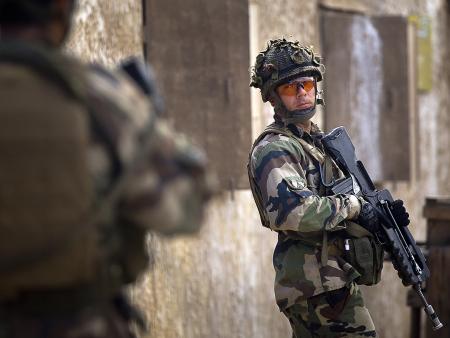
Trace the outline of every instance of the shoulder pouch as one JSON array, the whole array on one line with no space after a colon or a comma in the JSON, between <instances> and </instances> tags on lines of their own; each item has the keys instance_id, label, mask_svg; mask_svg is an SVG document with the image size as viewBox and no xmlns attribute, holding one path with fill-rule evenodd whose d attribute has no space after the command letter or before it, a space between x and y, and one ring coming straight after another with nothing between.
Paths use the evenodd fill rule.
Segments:
<instances>
[{"instance_id":1,"label":"shoulder pouch","mask_svg":"<svg viewBox=\"0 0 450 338\"><path fill-rule=\"evenodd\" d=\"M346 238L344 241L344 250L343 259L347 262L361 275L355 279L355 282L360 285L375 285L380 281L384 257L384 251L382 246L374 236L356 223L349 222L349 233L351 234L350 238ZM366 232L365 234L362 230Z\"/></svg>"}]
</instances>

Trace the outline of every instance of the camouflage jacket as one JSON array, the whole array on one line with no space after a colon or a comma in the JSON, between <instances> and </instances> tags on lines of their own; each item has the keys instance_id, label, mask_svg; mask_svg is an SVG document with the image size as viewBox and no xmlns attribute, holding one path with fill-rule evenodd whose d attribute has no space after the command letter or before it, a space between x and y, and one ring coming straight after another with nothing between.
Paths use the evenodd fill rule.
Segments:
<instances>
[{"instance_id":1,"label":"camouflage jacket","mask_svg":"<svg viewBox=\"0 0 450 338\"><path fill-rule=\"evenodd\" d=\"M173 130L164 119L156 117L151 102L125 73L120 70L111 71L98 66L92 67L85 67L88 91L87 99L106 135L112 144L108 145L104 137L94 132L92 139L90 159L91 174L96 186L97 197L100 202L114 185L126 174L130 176L116 203L112 221L118 225L118 237L122 243L117 254L118 262L112 264L121 266L123 283L132 282L148 265L145 241L147 231L151 230L166 235L194 233L200 229L206 200L210 198L211 188L206 169L206 160L203 153L188 142L184 135ZM151 136L151 148L142 149L143 138ZM133 163L138 156L142 158L137 165ZM111 156L111 147L117 158ZM153 122L149 128L149 120Z\"/></svg>"},{"instance_id":2,"label":"camouflage jacket","mask_svg":"<svg viewBox=\"0 0 450 338\"><path fill-rule=\"evenodd\" d=\"M194 232L200 229L205 202L210 197L210 186L206 172L204 156L180 134L173 131L165 121L155 115L151 102L123 72L85 64L57 50L21 42L1 42L0 47L0 113L4 131L0 141L1 148L9 150L2 159L2 173L11 173L1 177L0 196L3 212L10 216L0 219L1 252L12 259L0 263L0 298L10 298L22 290L70 288L81 284L102 284L99 289L114 292L124 284L131 282L148 266L145 239L146 231L151 230L167 235ZM74 155L66 152L73 140L67 141L66 135L73 133L68 122L62 128L53 117L70 115L77 118L77 124L84 126L82 138L82 152L76 154L82 161L73 161ZM95 217L99 206L106 206L104 217ZM32 119L33 133L29 132L25 118ZM42 118L42 112L55 111L51 118ZM16 132L6 136L10 124ZM70 222L57 221L61 214ZM65 198L57 197L63 189ZM142 145L149 139L151 146ZM17 257L20 264L11 263ZM80 177L71 174L81 172ZM6 269L3 263L12 265ZM30 142L34 138L39 142Z\"/></svg>"},{"instance_id":3,"label":"camouflage jacket","mask_svg":"<svg viewBox=\"0 0 450 338\"><path fill-rule=\"evenodd\" d=\"M331 252L324 267L321 263L321 245L325 230L330 238L335 238L343 235L347 220L351 220L358 216L360 209L359 202L355 196L342 195L326 196L325 187L321 184L320 165L302 145L297 139L301 138L323 154L320 138L322 134L316 125L312 126L311 135L292 125L288 128L276 123L268 127L280 129L284 133L264 133L255 143L250 155L249 166L249 177L254 183L252 188L256 203L261 203L260 210L262 221L267 220L267 226L278 233L278 241L273 258L274 267L276 272L275 287L275 294L278 306L283 310L302 300L324 292L341 288L349 282L350 278L340 267L336 258ZM333 176L337 178L343 174L337 167L333 167Z\"/></svg>"}]
</instances>

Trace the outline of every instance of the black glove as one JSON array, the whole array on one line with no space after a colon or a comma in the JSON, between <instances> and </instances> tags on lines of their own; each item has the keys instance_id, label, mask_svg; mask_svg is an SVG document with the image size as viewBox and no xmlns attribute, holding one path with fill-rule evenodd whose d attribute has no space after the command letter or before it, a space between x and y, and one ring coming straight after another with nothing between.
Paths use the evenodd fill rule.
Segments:
<instances>
[{"instance_id":1,"label":"black glove","mask_svg":"<svg viewBox=\"0 0 450 338\"><path fill-rule=\"evenodd\" d=\"M374 209L370 203L365 203L363 204L362 204L360 213L356 221L359 224L365 228L370 232L373 233L379 230L380 226L380 222L377 214L375 209Z\"/></svg>"},{"instance_id":2,"label":"black glove","mask_svg":"<svg viewBox=\"0 0 450 338\"><path fill-rule=\"evenodd\" d=\"M398 199L399 200L396 200L390 204L390 208L393 216L399 226L406 226L410 224L409 214L406 210L404 206L404 202L402 200Z\"/></svg>"}]
</instances>

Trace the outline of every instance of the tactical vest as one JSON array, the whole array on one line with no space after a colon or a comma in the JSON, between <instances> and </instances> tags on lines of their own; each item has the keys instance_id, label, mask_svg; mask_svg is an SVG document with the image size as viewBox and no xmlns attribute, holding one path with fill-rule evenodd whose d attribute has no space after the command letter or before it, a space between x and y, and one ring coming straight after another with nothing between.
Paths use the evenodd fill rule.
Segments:
<instances>
[{"instance_id":1,"label":"tactical vest","mask_svg":"<svg viewBox=\"0 0 450 338\"><path fill-rule=\"evenodd\" d=\"M57 53L18 43L1 43L0 48L0 275L0 301L13 298L23 291L29 291L71 288L75 286L106 283L112 289L125 282L118 276L125 265L123 256L117 261L123 265L105 264L112 256L111 249L104 245L105 234L116 232L109 223L109 230L105 231L106 223L114 218L112 207L125 183L127 169L102 203L97 202L88 163L88 158L92 129L99 129L83 93L88 88L85 82L86 67ZM137 237L135 232L129 230L124 236ZM100 292L109 292L101 285ZM139 234L143 242L142 230Z\"/></svg>"},{"instance_id":2,"label":"tactical vest","mask_svg":"<svg viewBox=\"0 0 450 338\"><path fill-rule=\"evenodd\" d=\"M323 231L322 243L302 238L295 238L306 245L314 246L320 248L321 252L321 262L322 266L326 266L329 254L336 256L342 267L349 275L351 280L355 279L358 284L372 285L378 283L381 278L381 273L383 266L383 250L381 245L376 240L373 235L361 226L351 221L344 221L347 223L345 231L349 238L350 244L350 250L345 251L347 247L341 238L334 238L329 241L329 236L327 231ZM278 134L286 136L300 145L304 151L316 161L321 168L322 178L322 184L327 185L332 183L333 179L339 180L344 177L343 173L331 157L321 151L301 138L293 134L289 129L280 127L277 123L273 123L265 128L265 129L254 142L250 151L247 167L251 190L260 215L262 225L266 227L270 224L262 201L259 189L251 170L251 158L253 151L257 144L263 140L263 138L269 134Z\"/></svg>"},{"instance_id":3,"label":"tactical vest","mask_svg":"<svg viewBox=\"0 0 450 338\"><path fill-rule=\"evenodd\" d=\"M340 169L331 158L315 147L296 135L286 128L281 128L277 123L273 123L265 128L263 132L258 137L254 142L251 148L247 165L248 174L251 190L260 215L262 225L269 228L269 222L261 199L261 195L259 189L251 171L250 163L252 154L255 147L265 137L269 134L278 134L286 136L300 145L302 149L316 161L323 169L324 177L325 182L330 182L333 178L333 172L336 172L336 180L345 176Z\"/></svg>"}]
</instances>

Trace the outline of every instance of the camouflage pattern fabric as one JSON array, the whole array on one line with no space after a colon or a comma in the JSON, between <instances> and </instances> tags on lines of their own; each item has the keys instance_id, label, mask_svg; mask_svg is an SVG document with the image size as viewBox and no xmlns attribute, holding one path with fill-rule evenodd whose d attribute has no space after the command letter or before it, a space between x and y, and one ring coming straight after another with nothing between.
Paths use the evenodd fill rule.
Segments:
<instances>
[{"instance_id":1,"label":"camouflage pattern fabric","mask_svg":"<svg viewBox=\"0 0 450 338\"><path fill-rule=\"evenodd\" d=\"M8 99L14 102L31 102L22 109L33 110L33 106L41 109L52 104L48 99L49 95L33 96L36 91L29 85L43 86L42 81L51 84L47 89L61 96L65 96L59 85L41 65L48 61L57 68L56 72L77 94L86 106L86 114L92 122L87 150L87 174L92 182L93 206L98 205L110 194L126 172L129 178L112 205L108 205L108 212L83 232L83 237L95 238L100 235L104 240L98 242L99 250L91 250L94 255L99 251L101 256L90 257L89 263L110 264L115 271L114 276L98 276L99 280L118 280L114 284L131 283L146 266L145 231L152 230L168 235L180 233L192 233L200 228L205 200L209 198L210 188L205 170L205 159L201 152L189 144L183 136L172 131L164 121L155 117L151 102L121 71L109 71L98 66L92 67L84 64L55 50L22 43L22 47L17 49L21 55L26 52L41 59L40 68L28 66L25 59L20 62L0 62L0 84L6 86L14 79L18 79L14 91L10 90ZM68 267L64 261L73 262L66 254L67 248L76 246L69 241L83 228L81 224L73 227L74 235L67 231L66 238L60 239L54 233L48 234L48 238L58 238L57 242L69 243L49 254L42 261L29 263L27 269L22 266L3 278L0 287L1 300L7 284L10 293L20 291L13 288L51 288L58 286L56 279L63 280L64 287L73 287L64 275L64 268L73 271L74 267ZM28 236L24 225L23 236L13 238L21 243L25 241L33 242L33 236ZM33 195L36 201L46 200L46 189L41 189ZM142 153L142 144L150 134L151 146ZM32 186L20 186L20 195L28 196L27 192ZM41 210L21 210L30 218ZM24 170L28 182L34 177ZM55 166L47 169L58 171L56 155ZM73 102L74 98L68 97L67 105ZM86 248L82 246L72 252L82 251ZM53 278L43 278L45 274L52 274ZM74 275L72 284L80 281ZM110 262L105 262L105 257L114 259ZM27 85L25 93L19 90ZM60 211L56 204L54 213ZM79 218L81 222L90 215ZM153 121L149 131L149 120ZM94 271L105 271L99 267ZM60 272L61 276L55 276L55 272ZM87 218L86 223L90 224L91 220ZM136 158L142 159L136 164Z\"/></svg>"},{"instance_id":2,"label":"camouflage pattern fabric","mask_svg":"<svg viewBox=\"0 0 450 338\"><path fill-rule=\"evenodd\" d=\"M41 297L39 302L31 302L39 307L35 315L29 314L23 304L23 295L45 292L57 293L64 289L81 287L73 280L65 280L60 285L57 279L44 275L50 272L64 276L74 263L68 259L65 250L73 247L72 243L38 261L31 259L28 264L2 275L0 291L0 337L80 337L129 337L127 321L109 305L124 285L133 282L148 266L145 236L148 229L167 235L196 232L201 226L204 203L211 195L211 187L206 172L204 156L181 135L173 131L166 122L155 117L151 102L129 79L125 73L86 65L56 50L48 49L46 57L64 72L64 78L86 99L86 114L98 122L91 125L87 158L89 177L92 182L96 203L100 205L117 182L124 170L132 170L131 175L115 204L111 206L108 218L92 226L92 237L98 246L98 254L90 258L91 264L97 264L96 275L83 286L94 291L96 298L78 302L78 295L69 291L61 299L65 301L53 307L46 296ZM56 83L37 70L20 63L0 62L0 83L6 86L8 81L1 81L4 71L11 77L16 71L20 78L29 73L31 79L38 77L54 85L54 93L66 94ZM29 91L21 91L21 85L16 85L17 90L8 99L27 103ZM40 97L30 104L41 108L52 104L47 97ZM143 154L141 144L143 139L149 132L152 140L151 146ZM81 230L74 223L73 230L67 233L68 241ZM64 304L77 303L68 313L63 313ZM33 241L24 229L21 241ZM136 166L130 165L138 157L143 159ZM151 131L147 129L152 118L154 122ZM85 250L82 244L76 251ZM51 208L41 212L51 212Z\"/></svg>"},{"instance_id":3,"label":"camouflage pattern fabric","mask_svg":"<svg viewBox=\"0 0 450 338\"><path fill-rule=\"evenodd\" d=\"M349 287L345 287L337 290L315 296L296 304L284 311L291 325L293 332L293 338L308 338L319 337L323 338L354 337L376 337L376 331L371 317L365 305L359 288L354 282Z\"/></svg>"},{"instance_id":4,"label":"camouflage pattern fabric","mask_svg":"<svg viewBox=\"0 0 450 338\"><path fill-rule=\"evenodd\" d=\"M350 283L354 277L345 272L338 263L337 257L330 254L325 265L321 264L321 246L324 232L329 232L330 239L343 236L347 220L352 220L358 216L361 205L355 196L341 195L325 196L326 191L321 182L319 164L301 145L295 138L299 137L321 151L320 138L322 134L318 127L314 124L310 134L290 124L289 129L281 123L273 124L292 136L273 133L268 134L255 144L250 159L250 177L256 184L255 195L262 203L263 216L268 220L268 226L273 230L278 232L278 241L273 258L274 267L276 272L275 287L275 294L278 306L283 310L313 296L341 288ZM333 175L337 177L343 174L335 167Z\"/></svg>"},{"instance_id":5,"label":"camouflage pattern fabric","mask_svg":"<svg viewBox=\"0 0 450 338\"><path fill-rule=\"evenodd\" d=\"M118 225L118 235L122 242L121 252L117 254L126 283L133 282L148 265L145 232L151 230L166 235L187 234L194 233L200 229L206 200L210 197L212 190L209 178L206 172L206 161L203 153L189 143L182 133L176 133L163 119L148 115L154 113L150 101L134 85L122 71L111 72L98 67L88 72L90 88L88 98L100 123L104 125L108 134L107 138L113 142L112 148L117 152L119 163L114 163L109 150L103 139L94 134L90 157L93 181L96 182L99 201L108 192L115 179L114 174L115 167L125 168L139 155L145 159L132 169L131 178L127 183L116 206L114 222ZM146 129L150 118L155 119L151 132L152 146L145 154L138 154L143 136L148 133Z\"/></svg>"},{"instance_id":6,"label":"camouflage pattern fabric","mask_svg":"<svg viewBox=\"0 0 450 338\"><path fill-rule=\"evenodd\" d=\"M183 135L172 130L163 119L157 119L152 131L153 145L147 154L139 155L147 158L134 171L134 177L124 191L119 204L119 217L123 222L133 224L145 229L154 230L167 235L182 233L192 233L200 228L204 203L210 197L211 187L206 172L204 155L190 144ZM140 146L140 141L153 111L151 103L129 80L121 71L113 72L97 67L87 72L89 85L88 94L92 105L96 108L95 113L105 128L119 157L119 167L125 167L132 160ZM98 188L99 198L109 189L113 179L114 164L110 156L110 152L102 139L94 134L91 150L91 166L93 179Z\"/></svg>"}]
</instances>

